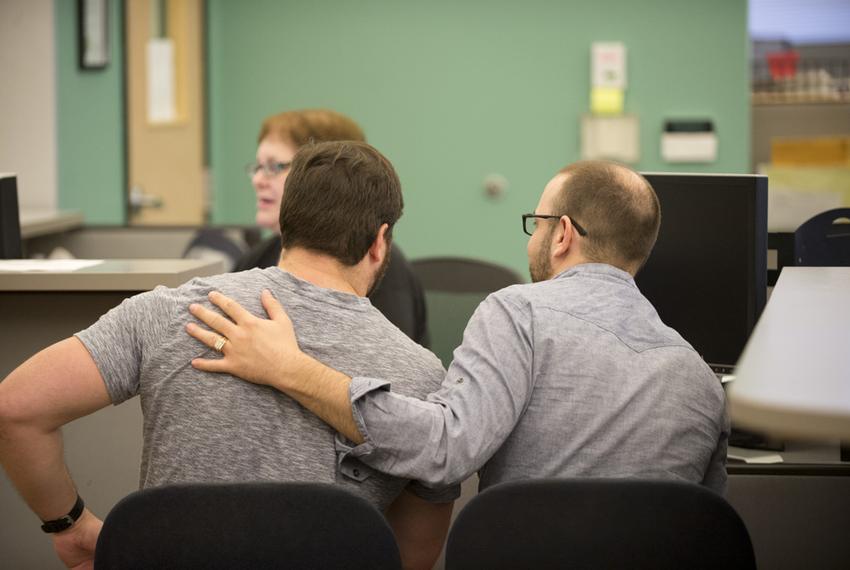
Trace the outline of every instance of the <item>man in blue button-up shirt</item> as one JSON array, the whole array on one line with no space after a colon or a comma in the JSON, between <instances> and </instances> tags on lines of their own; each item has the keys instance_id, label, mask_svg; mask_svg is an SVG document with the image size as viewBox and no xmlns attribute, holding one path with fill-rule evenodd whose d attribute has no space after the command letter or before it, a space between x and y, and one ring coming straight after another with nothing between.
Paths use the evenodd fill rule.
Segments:
<instances>
[{"instance_id":1,"label":"man in blue button-up shirt","mask_svg":"<svg viewBox=\"0 0 850 570\"><path fill-rule=\"evenodd\" d=\"M691 481L723 493L726 484L725 457L729 427L722 387L707 365L684 339L661 321L653 307L636 287L633 277L651 253L660 223L659 201L647 180L628 168L607 162L591 161L575 163L558 173L546 187L534 213L523 215L532 284L512 286L490 295L473 314L440 390L423 400L397 395L384 379L348 378L299 352L288 318L267 292L262 300L272 320L254 318L224 296L213 299L233 321L203 309L194 314L229 338L223 360L193 362L197 368L233 373L255 383L271 385L295 398L345 435L355 446L339 438L337 448L342 462L355 457L381 471L435 485L460 481L480 469L481 487L517 479L543 477L636 477ZM203 331L195 336L208 344L217 336Z\"/></svg>"}]
</instances>

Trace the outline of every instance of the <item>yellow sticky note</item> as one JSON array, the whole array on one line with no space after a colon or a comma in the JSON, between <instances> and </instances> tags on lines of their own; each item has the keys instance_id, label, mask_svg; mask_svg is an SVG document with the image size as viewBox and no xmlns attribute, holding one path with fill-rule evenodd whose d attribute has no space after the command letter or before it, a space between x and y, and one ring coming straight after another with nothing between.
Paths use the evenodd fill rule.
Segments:
<instances>
[{"instance_id":1,"label":"yellow sticky note","mask_svg":"<svg viewBox=\"0 0 850 570\"><path fill-rule=\"evenodd\" d=\"M624 102L624 90L619 88L594 87L591 91L591 112L595 114L601 114L605 115L620 114L623 112Z\"/></svg>"}]
</instances>

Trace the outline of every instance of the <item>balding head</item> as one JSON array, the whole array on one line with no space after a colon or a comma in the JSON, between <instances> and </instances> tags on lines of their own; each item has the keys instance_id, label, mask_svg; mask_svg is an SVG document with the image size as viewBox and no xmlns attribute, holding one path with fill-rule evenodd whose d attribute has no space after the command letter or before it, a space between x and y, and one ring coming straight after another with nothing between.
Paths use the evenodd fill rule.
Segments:
<instances>
[{"instance_id":1,"label":"balding head","mask_svg":"<svg viewBox=\"0 0 850 570\"><path fill-rule=\"evenodd\" d=\"M650 184L639 174L625 166L605 161L581 161L571 164L560 171L565 175L563 186L552 202L553 214L566 215L580 223L587 232L582 245L582 254L590 261L610 264L635 274L648 258L656 240L660 223L660 207L658 199Z\"/></svg>"}]
</instances>

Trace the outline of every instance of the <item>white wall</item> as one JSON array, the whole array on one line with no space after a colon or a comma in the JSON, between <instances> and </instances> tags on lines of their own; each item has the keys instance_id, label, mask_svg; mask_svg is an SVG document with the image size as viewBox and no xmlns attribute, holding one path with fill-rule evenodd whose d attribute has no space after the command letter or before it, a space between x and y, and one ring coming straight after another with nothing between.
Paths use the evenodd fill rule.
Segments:
<instances>
[{"instance_id":1,"label":"white wall","mask_svg":"<svg viewBox=\"0 0 850 570\"><path fill-rule=\"evenodd\" d=\"M0 172L14 172L18 174L19 205L23 209L51 209L57 206L56 96L55 63L54 0L0 0Z\"/></svg>"}]
</instances>

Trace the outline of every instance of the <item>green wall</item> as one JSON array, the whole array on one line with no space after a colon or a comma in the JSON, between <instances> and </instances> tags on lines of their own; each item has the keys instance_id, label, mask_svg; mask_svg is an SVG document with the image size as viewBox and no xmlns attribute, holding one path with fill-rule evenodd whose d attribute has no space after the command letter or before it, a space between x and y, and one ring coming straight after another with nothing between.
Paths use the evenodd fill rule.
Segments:
<instances>
[{"instance_id":1,"label":"green wall","mask_svg":"<svg viewBox=\"0 0 850 570\"><path fill-rule=\"evenodd\" d=\"M395 163L404 185L406 209L395 235L408 256L463 255L492 260L525 272L527 264L519 214L533 209L544 184L559 167L579 157L579 117L588 107L590 45L594 41L624 41L627 47L629 84L625 110L640 117L642 170L748 172L750 137L746 3L739 0L679 0L509 1L318 0L314 2L267 0L207 0L209 93L208 126L214 197L214 223L252 223L254 196L241 167L253 158L257 130L264 116L286 109L325 106L347 113L362 124L370 140ZM111 0L111 64L105 72L79 72L76 61L76 1L56 0L60 206L83 209L90 224L124 223L124 163L120 0ZM706 165L668 165L659 156L660 133L665 117L714 118L720 141L718 162ZM498 173L510 180L507 194L497 202L484 198L481 184L489 173Z\"/></svg>"},{"instance_id":2,"label":"green wall","mask_svg":"<svg viewBox=\"0 0 850 570\"><path fill-rule=\"evenodd\" d=\"M124 179L124 149L123 134L124 112L122 89L123 61L123 39L120 34L121 10L123 3L118 0L109 0L109 17L110 63L103 71L81 71L78 67L76 2L69 0L55 0L57 97L58 203L61 208L82 210L87 224L124 224L125 210L123 193Z\"/></svg>"},{"instance_id":3,"label":"green wall","mask_svg":"<svg viewBox=\"0 0 850 570\"><path fill-rule=\"evenodd\" d=\"M268 114L292 108L327 106L350 115L362 124L370 141L394 161L404 185L406 209L395 236L408 256L461 255L489 259L526 272L525 237L522 233L519 214L533 210L544 184L559 167L580 157L579 117L588 107L590 45L594 41L624 41L627 47L629 84L625 110L640 117L642 170L748 172L750 134L746 18L746 2L735 0L686 0L502 1L329 0L312 2L264 0L245 1L208 0L211 156L215 198L214 222L250 222L253 217L252 192L241 167L252 159L260 121ZM659 156L660 133L665 117L714 118L720 141L718 162L707 165L667 165ZM511 185L500 201L485 199L480 184L488 173L503 174Z\"/></svg>"}]
</instances>

